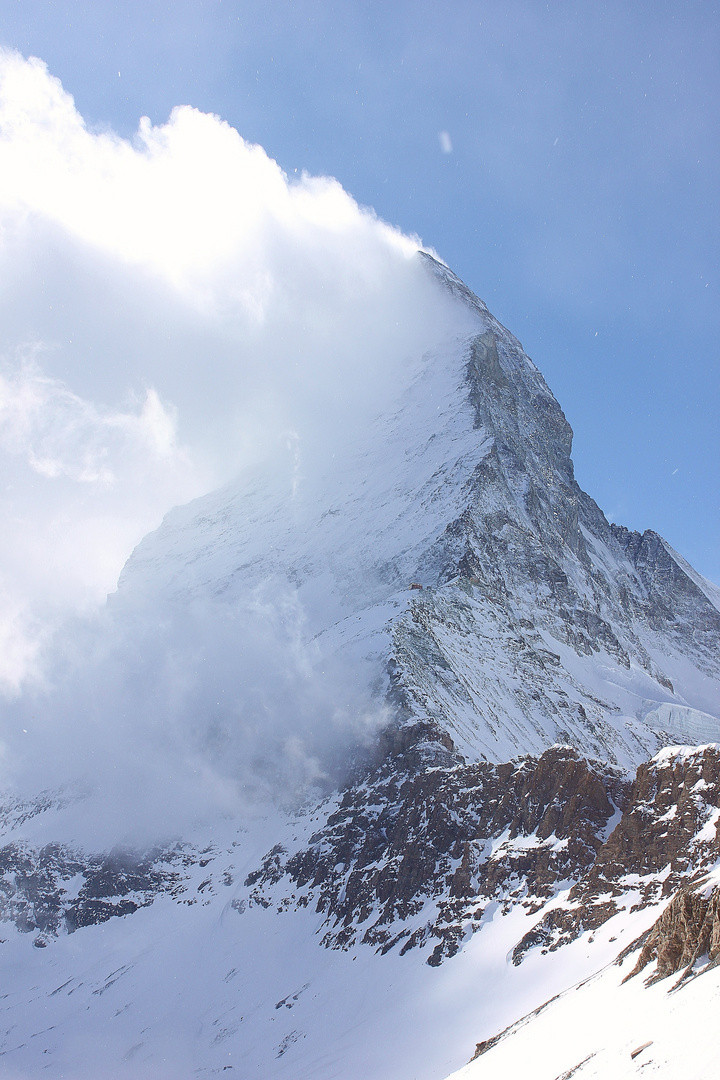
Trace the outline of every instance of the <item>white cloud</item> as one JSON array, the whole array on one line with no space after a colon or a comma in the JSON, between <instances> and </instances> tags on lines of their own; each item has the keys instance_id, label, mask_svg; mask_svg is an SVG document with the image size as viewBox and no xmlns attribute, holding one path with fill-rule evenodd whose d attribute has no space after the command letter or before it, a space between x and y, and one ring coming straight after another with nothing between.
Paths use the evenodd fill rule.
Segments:
<instances>
[{"instance_id":1,"label":"white cloud","mask_svg":"<svg viewBox=\"0 0 720 1080\"><path fill-rule=\"evenodd\" d=\"M415 256L418 244L358 206L333 178L303 176L291 182L273 160L216 117L182 106L157 128L144 118L133 141L88 129L70 97L40 61L0 52L0 397L0 512L6 525L0 545L0 687L15 700L6 713L7 772L61 775L60 761L84 746L98 758L151 760L155 737L196 771L211 769L221 787L227 763L245 761L267 743L290 770L309 776L322 769L312 731L319 715L331 731L339 700L353 702L351 729L366 723L355 689L321 686L298 636L289 638L272 614L248 613L254 633L237 636L228 613L169 618L165 635L157 630L157 613L138 614L139 628L121 629L99 611L132 548L169 508L222 484L287 443L305 473L378 412L402 383L408 358L425 351L444 320L445 304ZM227 689L227 707L217 723L198 733L192 726L218 685ZM216 643L212 681L193 662L207 636ZM152 670L134 648L135 635L155 661ZM277 688L260 703L260 683ZM270 607L292 602L276 595Z\"/></svg>"},{"instance_id":2,"label":"white cloud","mask_svg":"<svg viewBox=\"0 0 720 1080\"><path fill-rule=\"evenodd\" d=\"M338 436L352 417L359 423L391 381L399 360L421 342L431 319L414 253L418 245L356 204L334 179L303 176L291 183L275 162L221 120L186 106L174 110L167 124L155 127L143 118L133 142L88 129L70 97L41 61L6 52L0 55L0 395L0 452L9 479L0 495L0 508L23 536L0 550L0 575L19 609L87 602L110 591L130 549L170 506L218 485L292 429L307 448L318 436L316 416L327 415L322 437Z\"/></svg>"},{"instance_id":3,"label":"white cloud","mask_svg":"<svg viewBox=\"0 0 720 1080\"><path fill-rule=\"evenodd\" d=\"M24 458L32 470L49 479L66 477L83 484L97 484L107 488L116 484L116 455L131 446L136 452L167 461L176 454L174 410L163 405L154 389L147 389L144 402L135 410L124 412L101 411L94 404L79 397L58 380L43 374L37 360L22 359L18 367L0 374L0 447L7 455Z\"/></svg>"}]
</instances>

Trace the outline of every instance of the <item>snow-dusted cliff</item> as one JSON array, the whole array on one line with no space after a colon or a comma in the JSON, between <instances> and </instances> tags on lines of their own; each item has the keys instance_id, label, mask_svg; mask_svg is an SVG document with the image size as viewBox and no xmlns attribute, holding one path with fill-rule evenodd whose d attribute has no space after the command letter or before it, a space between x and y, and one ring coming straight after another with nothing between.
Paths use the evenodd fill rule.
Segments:
<instances>
[{"instance_id":1,"label":"snow-dusted cliff","mask_svg":"<svg viewBox=\"0 0 720 1080\"><path fill-rule=\"evenodd\" d=\"M458 332L408 366L408 385L398 400L369 427L340 442L333 458L304 460L302 446L289 442L285 470L272 469L171 512L159 530L141 542L123 571L118 599L145 603L159 597L176 605L208 595L222 604L241 605L270 580L300 607L303 637L314 642L323 658L341 654L354 670L369 660L364 680L390 696L404 716L436 722L466 759L501 761L560 742L625 766L637 765L667 742L702 742L717 738L720 691L720 615L717 589L694 572L656 533L638 535L611 524L573 479L570 426L539 372L517 342L449 270L423 255L438 284L456 298Z\"/></svg>"}]
</instances>

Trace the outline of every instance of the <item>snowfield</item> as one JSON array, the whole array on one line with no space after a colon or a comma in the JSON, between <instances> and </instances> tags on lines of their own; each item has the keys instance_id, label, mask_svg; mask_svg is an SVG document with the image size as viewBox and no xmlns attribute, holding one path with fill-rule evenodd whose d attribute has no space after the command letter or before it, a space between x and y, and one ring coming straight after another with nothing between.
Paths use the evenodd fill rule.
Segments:
<instances>
[{"instance_id":1,"label":"snowfield","mask_svg":"<svg viewBox=\"0 0 720 1080\"><path fill-rule=\"evenodd\" d=\"M674 990L672 977L647 988L639 975L622 986L622 982L634 960L632 956L620 967L613 963L599 973L569 989L543 1007L515 1023L496 1044L470 1064L451 1074L448 1080L485 1080L492 1078L547 1080L576 1077L582 1080L623 1080L647 1075L668 1080L710 1080L718 1074L719 1055L713 1018L720 1004L720 969L712 970Z\"/></svg>"},{"instance_id":2,"label":"snowfield","mask_svg":"<svg viewBox=\"0 0 720 1080\"><path fill-rule=\"evenodd\" d=\"M195 866L180 904L165 896L130 915L87 927L38 947L36 934L6 933L2 948L5 987L0 1004L0 1059L3 1075L18 1080L47 1074L82 1080L100 1077L176 1080L229 1073L244 1077L365 1080L437 1080L468 1061L479 1038L486 1038L606 962L655 916L645 912L620 930L595 936L514 968L507 954L535 919L517 908L504 917L498 904L486 913L483 927L453 960L433 970L418 949L400 957L397 949L382 955L363 945L344 953L319 947L323 918L310 908L280 912L275 908L243 907L244 890L236 887L287 825L275 817L239 834L229 822L207 852L208 866ZM291 823L290 828L312 826L312 820Z\"/></svg>"}]
</instances>

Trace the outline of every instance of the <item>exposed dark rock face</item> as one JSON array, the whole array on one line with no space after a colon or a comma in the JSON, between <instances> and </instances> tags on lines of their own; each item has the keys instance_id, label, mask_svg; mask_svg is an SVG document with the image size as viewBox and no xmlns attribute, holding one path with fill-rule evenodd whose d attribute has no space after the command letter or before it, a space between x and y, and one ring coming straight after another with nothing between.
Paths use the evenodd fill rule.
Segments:
<instances>
[{"instance_id":1,"label":"exposed dark rock face","mask_svg":"<svg viewBox=\"0 0 720 1080\"><path fill-rule=\"evenodd\" d=\"M541 756L499 766L488 762L416 770L405 749L360 784L347 790L321 830L311 837L308 846L292 853L274 848L259 869L247 877L250 904L311 903L327 916L324 945L346 949L361 941L386 951L397 944L404 951L437 940L427 962L434 964L455 953L464 937L479 928L486 903L494 899L508 907L519 902L532 911L540 908L553 894L559 882L577 877L594 862L610 822L627 799L627 784L617 771L583 759L569 747L555 747Z\"/></svg>"},{"instance_id":2,"label":"exposed dark rock face","mask_svg":"<svg viewBox=\"0 0 720 1080\"><path fill-rule=\"evenodd\" d=\"M662 901L691 880L697 880L720 856L720 750L713 745L695 750L666 751L655 760L640 766L630 791L626 811L605 844L599 850L593 864L571 890L566 905L549 912L538 926L522 939L514 951L514 962L520 962L528 949L538 945L551 950L576 937L585 929L594 929L617 912L628 894L633 894L634 909Z\"/></svg>"},{"instance_id":3,"label":"exposed dark rock face","mask_svg":"<svg viewBox=\"0 0 720 1080\"><path fill-rule=\"evenodd\" d=\"M626 874L635 873L645 877L668 870L660 887L662 897L670 895L688 871L703 865L718 853L718 832L714 826L703 832L709 822L718 822L712 809L720 807L720 750L712 745L693 752L666 752L654 761L640 766L630 792L629 808L601 851L588 878L587 893L609 891Z\"/></svg>"},{"instance_id":4,"label":"exposed dark rock face","mask_svg":"<svg viewBox=\"0 0 720 1080\"><path fill-rule=\"evenodd\" d=\"M635 967L624 981L638 974L654 961L656 970L645 980L650 985L682 970L681 982L714 966L720 961L720 889L716 887L707 895L700 889L684 888L678 891L650 930L642 939L642 948Z\"/></svg>"},{"instance_id":5,"label":"exposed dark rock face","mask_svg":"<svg viewBox=\"0 0 720 1080\"><path fill-rule=\"evenodd\" d=\"M678 889L697 879L720 857L717 824L720 817L720 752L716 747L666 752L640 768L632 785L616 770L582 758L569 747L555 747L540 756L498 766L488 762L419 769L408 746L404 746L362 782L348 789L307 844L292 852L276 847L247 879L248 903L279 908L310 904L326 916L323 943L332 948L351 948L362 942L384 951L398 945L402 951L436 942L426 961L433 965L454 954L467 936L481 928L486 905L494 899L506 910L519 903L530 913L541 910L563 884L574 881L566 900L546 913L515 947L512 960L518 965L531 948L553 951L585 931L596 929L631 902L634 909L660 903Z\"/></svg>"},{"instance_id":6,"label":"exposed dark rock face","mask_svg":"<svg viewBox=\"0 0 720 1080\"><path fill-rule=\"evenodd\" d=\"M38 850L24 844L11 843L0 849L0 917L15 924L20 931L55 936L61 931L72 932L84 926L103 922L115 916L131 914L140 907L151 903L160 892L178 896L183 890L183 876L180 868L188 861L197 861L198 856L175 848L169 851L155 850L143 853L117 849L105 854L93 855L58 844L50 844Z\"/></svg>"},{"instance_id":7,"label":"exposed dark rock face","mask_svg":"<svg viewBox=\"0 0 720 1080\"><path fill-rule=\"evenodd\" d=\"M720 857L720 748L668 750L640 768L632 785L618 769L583 758L569 746L555 746L541 755L503 764L460 762L448 736L431 725L406 723L387 729L376 762L364 776L299 820L295 847L276 845L244 880L244 892L231 903L238 912L255 905L282 912L309 905L324 916L321 941L327 948L426 949L426 962L434 967L455 954L467 938L481 929L489 903L506 912L520 904L530 916L555 903L513 949L513 962L519 965L530 949L553 950L606 922L623 907L656 905L677 894L645 941L638 970L657 959L657 978L694 965L703 954L715 961L720 940L717 893L707 898L701 891L702 878ZM56 844L36 850L17 842L0 849L0 916L46 945L55 935L131 913L163 894L189 905L233 881L231 872L218 870L220 850L197 851L181 846L141 853L118 850L97 857ZM189 868L206 868L204 879L189 892ZM557 903L558 892L574 881L564 901Z\"/></svg>"}]
</instances>

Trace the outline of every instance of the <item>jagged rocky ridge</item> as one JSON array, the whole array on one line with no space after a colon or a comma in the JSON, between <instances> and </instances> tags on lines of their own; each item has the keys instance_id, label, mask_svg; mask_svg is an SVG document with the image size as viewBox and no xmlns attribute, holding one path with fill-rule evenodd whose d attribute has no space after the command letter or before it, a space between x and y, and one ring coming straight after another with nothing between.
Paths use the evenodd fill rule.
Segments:
<instances>
[{"instance_id":1,"label":"jagged rocky ridge","mask_svg":"<svg viewBox=\"0 0 720 1080\"><path fill-rule=\"evenodd\" d=\"M499 765L486 762L415 769L406 749L398 750L362 783L347 790L333 806L323 827L293 852L277 847L268 854L260 868L247 876L248 904L272 905L280 910L292 904L310 904L325 915L323 945L349 949L359 942L386 951L397 946L402 954L415 947L430 949L426 961L433 966L454 955L467 935L481 928L485 909L493 901L539 911L556 892L560 883L579 876L592 865L620 806L626 803L627 785L616 770L583 760L571 748L552 748L540 757Z\"/></svg>"},{"instance_id":2,"label":"jagged rocky ridge","mask_svg":"<svg viewBox=\"0 0 720 1080\"><path fill-rule=\"evenodd\" d=\"M108 853L91 854L56 843L48 844L38 850L25 844L11 843L0 849L0 918L15 925L20 932L36 934L34 945L44 948L60 931L73 932L81 927L101 923L110 918L134 913L140 907L151 903L160 892L182 893L182 875L172 865L183 862L182 852L161 850L144 854L116 849Z\"/></svg>"},{"instance_id":3,"label":"jagged rocky ridge","mask_svg":"<svg viewBox=\"0 0 720 1080\"><path fill-rule=\"evenodd\" d=\"M357 782L293 821L294 849L285 842L272 848L234 891L232 907L239 915L256 906L279 914L308 906L324 916L318 934L324 947L348 950L364 944L378 951L421 949L431 967L454 955L470 935L482 930L485 913L518 905L539 919L516 945L511 958L518 965L532 948L551 952L627 910L661 905L674 895L668 913L645 942L640 967L658 955L658 971L668 973L668 948L660 944L668 918L675 924L678 904L709 931L717 952L716 902L701 898L698 889L720 862L720 750L716 747L667 750L640 767L632 784L618 768L582 758L572 747L553 747L541 755L503 764L450 762L427 767L417 747L429 734L402 727L387 735L379 763ZM164 894L185 905L236 883L227 862L232 853L210 845L201 852L182 845L140 854L121 850L90 856L53 843L37 851L13 842L0 850L0 911L22 931L37 933L36 944L45 946L55 935L131 913ZM188 870L203 870L199 884Z\"/></svg>"},{"instance_id":4,"label":"jagged rocky ridge","mask_svg":"<svg viewBox=\"0 0 720 1080\"><path fill-rule=\"evenodd\" d=\"M498 766L483 762L418 770L386 761L370 779L346 792L327 816L326 824L293 852L276 846L246 879L247 903L277 907L311 904L325 915L323 945L348 949L359 942L381 949L431 948L426 961L433 966L455 953L468 936L482 928L485 911L499 903L505 912L516 904L544 915L513 949L513 962L518 965L531 948L553 951L586 930L595 930L622 910L659 904L681 887L688 889L720 861L720 751L711 746L692 753L666 751L640 769L631 785L617 769L581 758L571 747L555 747L540 756Z\"/></svg>"},{"instance_id":5,"label":"jagged rocky ridge","mask_svg":"<svg viewBox=\"0 0 720 1080\"><path fill-rule=\"evenodd\" d=\"M720 819L720 753L715 745L691 751L686 748L663 750L653 761L640 767L629 794L628 808L587 874L571 888L565 904L544 916L542 923L527 935L515 950L514 959L519 961L527 949L538 945L552 950L587 929L593 930L631 903L636 908L662 902L682 888L690 888L714 867L720 857L718 824Z\"/></svg>"},{"instance_id":6,"label":"jagged rocky ridge","mask_svg":"<svg viewBox=\"0 0 720 1080\"><path fill-rule=\"evenodd\" d=\"M701 974L717 965L720 958L720 889L716 886L707 890L693 886L680 889L650 930L633 944L632 951L642 946L634 969L626 976L626 980L638 974L655 961L655 970L646 980L648 986L682 970L681 977L673 989L689 978Z\"/></svg>"}]
</instances>

